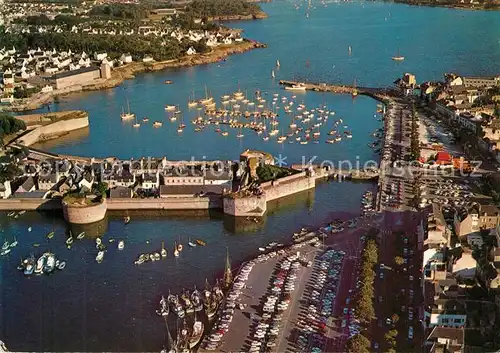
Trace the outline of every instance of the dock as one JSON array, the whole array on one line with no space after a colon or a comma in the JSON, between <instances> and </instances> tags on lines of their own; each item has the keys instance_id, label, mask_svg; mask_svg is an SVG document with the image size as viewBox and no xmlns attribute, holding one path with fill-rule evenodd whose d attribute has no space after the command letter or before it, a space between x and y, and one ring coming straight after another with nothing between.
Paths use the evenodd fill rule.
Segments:
<instances>
[{"instance_id":1,"label":"dock","mask_svg":"<svg viewBox=\"0 0 500 353\"><path fill-rule=\"evenodd\" d=\"M393 87L359 87L352 85L335 84L318 82L318 83L287 80L280 80L279 84L283 86L288 87L299 85L303 86L307 91L324 92L328 92L336 94L346 94L353 95L356 93L359 95L364 95L369 96L379 101L383 102L390 98L390 97L399 96L399 94Z\"/></svg>"}]
</instances>

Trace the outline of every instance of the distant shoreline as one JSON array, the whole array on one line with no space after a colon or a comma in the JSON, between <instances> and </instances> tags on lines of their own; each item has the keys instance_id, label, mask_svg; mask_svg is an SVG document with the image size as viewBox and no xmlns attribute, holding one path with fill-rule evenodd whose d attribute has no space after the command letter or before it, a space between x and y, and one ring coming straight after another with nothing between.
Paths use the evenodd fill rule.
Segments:
<instances>
[{"instance_id":1,"label":"distant shoreline","mask_svg":"<svg viewBox=\"0 0 500 353\"><path fill-rule=\"evenodd\" d=\"M113 88L120 85L126 80L135 78L137 73L160 71L169 68L180 68L215 63L223 60L228 56L243 53L255 49L268 47L265 44L251 40L244 40L243 42L215 47L211 52L204 54L198 54L190 56L186 55L179 59L175 59L151 63L135 62L113 69L111 78L106 80L102 79L96 79L93 83L82 86L73 86L63 90L46 93L39 93L35 95L22 104L0 107L0 111L7 111L18 112L29 111L38 109L51 102L57 97L66 96L70 94L85 91L92 91Z\"/></svg>"},{"instance_id":2,"label":"distant shoreline","mask_svg":"<svg viewBox=\"0 0 500 353\"><path fill-rule=\"evenodd\" d=\"M415 2L407 0L392 0L392 2L399 4L404 4L412 6L427 7L445 8L454 9L468 10L483 11L500 11L500 3L496 4L492 7L487 7L483 5L474 4L466 3L448 4L442 3L436 3L421 1L423 2Z\"/></svg>"}]
</instances>

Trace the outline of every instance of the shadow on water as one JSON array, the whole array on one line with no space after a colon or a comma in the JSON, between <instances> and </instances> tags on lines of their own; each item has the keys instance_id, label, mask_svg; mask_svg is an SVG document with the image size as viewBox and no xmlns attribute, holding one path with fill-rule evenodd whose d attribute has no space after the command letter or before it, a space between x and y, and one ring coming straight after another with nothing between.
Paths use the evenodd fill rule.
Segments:
<instances>
[{"instance_id":1,"label":"shadow on water","mask_svg":"<svg viewBox=\"0 0 500 353\"><path fill-rule=\"evenodd\" d=\"M95 238L104 236L104 235L108 229L108 217L105 217L103 220L89 224L71 224L73 223L68 224L68 233L70 230L74 237L83 232L85 232L85 236L89 238Z\"/></svg>"}]
</instances>

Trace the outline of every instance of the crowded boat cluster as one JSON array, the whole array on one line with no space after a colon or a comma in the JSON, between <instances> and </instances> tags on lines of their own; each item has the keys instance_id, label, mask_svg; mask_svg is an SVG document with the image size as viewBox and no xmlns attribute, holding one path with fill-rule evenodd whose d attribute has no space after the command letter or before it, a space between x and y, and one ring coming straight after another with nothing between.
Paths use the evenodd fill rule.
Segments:
<instances>
[{"instance_id":1,"label":"crowded boat cluster","mask_svg":"<svg viewBox=\"0 0 500 353\"><path fill-rule=\"evenodd\" d=\"M168 254L167 250L164 245L163 240L161 248L158 252L146 253L140 254L134 264L139 265L148 262L152 262L161 260L166 258ZM181 242L180 237L178 242L174 241L173 252L174 257L179 257L184 248ZM198 246L205 246L206 242L200 239L196 239L194 242L189 239L188 244L190 248L194 248Z\"/></svg>"},{"instance_id":2,"label":"crowded boat cluster","mask_svg":"<svg viewBox=\"0 0 500 353\"><path fill-rule=\"evenodd\" d=\"M361 215L364 216L370 216L375 215L376 211L374 207L374 201L373 192L369 190L362 195L361 202Z\"/></svg>"},{"instance_id":3,"label":"crowded boat cluster","mask_svg":"<svg viewBox=\"0 0 500 353\"><path fill-rule=\"evenodd\" d=\"M1 249L0 256L5 256L9 254L12 250L12 249L18 245L18 242L15 237L14 239L11 243L7 240L5 240L3 244Z\"/></svg>"},{"instance_id":4,"label":"crowded boat cluster","mask_svg":"<svg viewBox=\"0 0 500 353\"><path fill-rule=\"evenodd\" d=\"M21 264L18 266L18 270L22 271L27 276L34 274L39 275L44 274L48 274L52 273L56 269L60 270L64 269L66 265L65 261L58 260L54 254L50 252L45 252L37 259L32 253L27 259L21 260Z\"/></svg>"},{"instance_id":5,"label":"crowded boat cluster","mask_svg":"<svg viewBox=\"0 0 500 353\"><path fill-rule=\"evenodd\" d=\"M277 143L295 143L303 145L310 143L320 143L320 138L322 134L328 137L323 141L330 144L338 143L344 140L352 138L352 133L348 126L344 124L342 119L335 120L332 124L328 124L328 119L334 116L335 112L328 109L328 105L324 104L309 109L303 102L299 103L296 95L275 93L271 95L257 91L251 99L240 90L230 94L223 95L219 103L205 91L205 98L198 100L193 99L188 101L188 110L197 111L197 116L191 120L195 132L202 132L212 126L215 133L225 137L230 135L230 130L237 130L236 137L240 139L244 137L244 130L250 130L261 137L263 141L268 141L275 137ZM164 109L170 122L177 125L176 129L178 133L182 133L186 127L183 114L178 105L166 105ZM130 112L122 114L122 120L135 120L134 128L141 126L134 114ZM153 121L153 126L158 128L163 126L163 121ZM141 122L147 123L150 118L144 117ZM322 127L328 130L322 132Z\"/></svg>"}]
</instances>

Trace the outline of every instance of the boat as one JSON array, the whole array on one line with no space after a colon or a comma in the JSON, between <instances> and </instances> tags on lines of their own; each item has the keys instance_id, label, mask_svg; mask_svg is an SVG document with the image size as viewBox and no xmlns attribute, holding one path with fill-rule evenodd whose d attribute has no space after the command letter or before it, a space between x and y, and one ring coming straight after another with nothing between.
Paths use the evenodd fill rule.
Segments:
<instances>
[{"instance_id":1,"label":"boat","mask_svg":"<svg viewBox=\"0 0 500 353\"><path fill-rule=\"evenodd\" d=\"M204 329L204 325L201 321L197 320L196 319L193 325L192 332L188 340L190 349L194 348L200 341L203 335Z\"/></svg>"},{"instance_id":2,"label":"boat","mask_svg":"<svg viewBox=\"0 0 500 353\"><path fill-rule=\"evenodd\" d=\"M402 61L406 58L404 56L400 55L399 49L398 47L398 51L397 55L391 57L392 60L395 61Z\"/></svg>"},{"instance_id":3,"label":"boat","mask_svg":"<svg viewBox=\"0 0 500 353\"><path fill-rule=\"evenodd\" d=\"M168 80L164 81L164 84L173 84L173 81L171 80Z\"/></svg>"},{"instance_id":4,"label":"boat","mask_svg":"<svg viewBox=\"0 0 500 353\"><path fill-rule=\"evenodd\" d=\"M259 247L258 250L262 252L264 252L266 249L262 247Z\"/></svg>"},{"instance_id":5,"label":"boat","mask_svg":"<svg viewBox=\"0 0 500 353\"><path fill-rule=\"evenodd\" d=\"M166 110L164 111L174 111L176 110L176 106L174 105L166 105L164 109Z\"/></svg>"},{"instance_id":6,"label":"boat","mask_svg":"<svg viewBox=\"0 0 500 353\"><path fill-rule=\"evenodd\" d=\"M123 240L120 240L118 244L118 250L123 250L124 248L125 243L124 242Z\"/></svg>"},{"instance_id":7,"label":"boat","mask_svg":"<svg viewBox=\"0 0 500 353\"><path fill-rule=\"evenodd\" d=\"M66 243L67 245L71 245L73 242L73 237L69 236L71 237L67 238Z\"/></svg>"},{"instance_id":8,"label":"boat","mask_svg":"<svg viewBox=\"0 0 500 353\"><path fill-rule=\"evenodd\" d=\"M134 128L139 128L140 127L140 123L137 122L137 118L135 116L135 123L133 125Z\"/></svg>"},{"instance_id":9,"label":"boat","mask_svg":"<svg viewBox=\"0 0 500 353\"><path fill-rule=\"evenodd\" d=\"M43 267L43 272L47 274L51 273L54 271L55 267L55 261L56 263L55 255L51 253L45 253L46 259L46 261Z\"/></svg>"},{"instance_id":10,"label":"boat","mask_svg":"<svg viewBox=\"0 0 500 353\"><path fill-rule=\"evenodd\" d=\"M161 257L159 253L154 253L154 260L157 261L161 259Z\"/></svg>"},{"instance_id":11,"label":"boat","mask_svg":"<svg viewBox=\"0 0 500 353\"><path fill-rule=\"evenodd\" d=\"M95 259L97 261L95 262L102 263L104 256L104 251L99 251Z\"/></svg>"},{"instance_id":12,"label":"boat","mask_svg":"<svg viewBox=\"0 0 500 353\"><path fill-rule=\"evenodd\" d=\"M0 341L0 352L9 352L4 342L2 341Z\"/></svg>"},{"instance_id":13,"label":"boat","mask_svg":"<svg viewBox=\"0 0 500 353\"><path fill-rule=\"evenodd\" d=\"M13 211L10 212L6 215L9 217L15 216L13 215L17 214Z\"/></svg>"},{"instance_id":14,"label":"boat","mask_svg":"<svg viewBox=\"0 0 500 353\"><path fill-rule=\"evenodd\" d=\"M85 232L82 232L77 235L77 239L80 240L84 238L86 234Z\"/></svg>"},{"instance_id":15,"label":"boat","mask_svg":"<svg viewBox=\"0 0 500 353\"><path fill-rule=\"evenodd\" d=\"M124 216L124 222L125 224L129 224L131 219L130 216L126 216L125 218Z\"/></svg>"},{"instance_id":16,"label":"boat","mask_svg":"<svg viewBox=\"0 0 500 353\"><path fill-rule=\"evenodd\" d=\"M27 259L23 260L24 275L32 275L35 269L36 264L35 259L33 255L32 255Z\"/></svg>"},{"instance_id":17,"label":"boat","mask_svg":"<svg viewBox=\"0 0 500 353\"><path fill-rule=\"evenodd\" d=\"M298 91L306 91L306 89L305 85L299 83L294 85L288 86L285 87L285 90Z\"/></svg>"},{"instance_id":18,"label":"boat","mask_svg":"<svg viewBox=\"0 0 500 353\"><path fill-rule=\"evenodd\" d=\"M356 86L356 80L355 78L354 83L352 93L351 92L352 97L356 97L358 94L358 92Z\"/></svg>"},{"instance_id":19,"label":"boat","mask_svg":"<svg viewBox=\"0 0 500 353\"><path fill-rule=\"evenodd\" d=\"M6 250L10 248L10 244L7 240L5 241L4 242L2 246L2 250Z\"/></svg>"},{"instance_id":20,"label":"boat","mask_svg":"<svg viewBox=\"0 0 500 353\"><path fill-rule=\"evenodd\" d=\"M274 70L272 70L271 75L272 78L275 78L275 74Z\"/></svg>"},{"instance_id":21,"label":"boat","mask_svg":"<svg viewBox=\"0 0 500 353\"><path fill-rule=\"evenodd\" d=\"M160 301L160 308L156 311L158 315L162 316L166 316L165 317L169 315L169 306L167 301L164 297L163 294Z\"/></svg>"},{"instance_id":22,"label":"boat","mask_svg":"<svg viewBox=\"0 0 500 353\"><path fill-rule=\"evenodd\" d=\"M56 232L52 231L50 232L45 236L49 239L54 238L52 237L56 234L54 233Z\"/></svg>"},{"instance_id":23,"label":"boat","mask_svg":"<svg viewBox=\"0 0 500 353\"><path fill-rule=\"evenodd\" d=\"M195 288L191 295L191 301L193 304L195 312L198 312L203 310L203 304L200 292Z\"/></svg>"},{"instance_id":24,"label":"boat","mask_svg":"<svg viewBox=\"0 0 500 353\"><path fill-rule=\"evenodd\" d=\"M19 216L24 214L25 212L26 214L26 210L22 210L18 212L18 214Z\"/></svg>"},{"instance_id":25,"label":"boat","mask_svg":"<svg viewBox=\"0 0 500 353\"><path fill-rule=\"evenodd\" d=\"M195 247L198 245L194 242L192 242L189 238L188 245L191 247Z\"/></svg>"},{"instance_id":26,"label":"boat","mask_svg":"<svg viewBox=\"0 0 500 353\"><path fill-rule=\"evenodd\" d=\"M174 256L177 257L179 256L179 252L176 241L174 244Z\"/></svg>"},{"instance_id":27,"label":"boat","mask_svg":"<svg viewBox=\"0 0 500 353\"><path fill-rule=\"evenodd\" d=\"M209 97L208 94L207 88L205 85L205 98L200 100L200 103L203 105L211 104L213 100L213 97Z\"/></svg>"},{"instance_id":28,"label":"boat","mask_svg":"<svg viewBox=\"0 0 500 353\"><path fill-rule=\"evenodd\" d=\"M198 239L197 238L196 243L201 246L205 246L206 244L206 242L202 240Z\"/></svg>"},{"instance_id":29,"label":"boat","mask_svg":"<svg viewBox=\"0 0 500 353\"><path fill-rule=\"evenodd\" d=\"M141 120L144 122L149 122L149 118L147 117L145 117Z\"/></svg>"},{"instance_id":30,"label":"boat","mask_svg":"<svg viewBox=\"0 0 500 353\"><path fill-rule=\"evenodd\" d=\"M279 58L276 62L276 66L279 68L280 67L280 63Z\"/></svg>"},{"instance_id":31,"label":"boat","mask_svg":"<svg viewBox=\"0 0 500 353\"><path fill-rule=\"evenodd\" d=\"M3 250L1 250L0 255L3 256L4 256L11 252L11 251L10 247L9 249Z\"/></svg>"},{"instance_id":32,"label":"boat","mask_svg":"<svg viewBox=\"0 0 500 353\"><path fill-rule=\"evenodd\" d=\"M131 113L130 110L130 106L128 101L127 99L127 103L128 111L126 112L125 113L122 109L122 112L120 116L122 120L129 120L135 118L135 114Z\"/></svg>"},{"instance_id":33,"label":"boat","mask_svg":"<svg viewBox=\"0 0 500 353\"><path fill-rule=\"evenodd\" d=\"M32 227L30 227L32 226L28 227L27 231L28 229L28 232L30 232L32 231Z\"/></svg>"},{"instance_id":34,"label":"boat","mask_svg":"<svg viewBox=\"0 0 500 353\"><path fill-rule=\"evenodd\" d=\"M244 134L240 133L239 133L235 136L238 138L243 138L244 136Z\"/></svg>"},{"instance_id":35,"label":"boat","mask_svg":"<svg viewBox=\"0 0 500 353\"><path fill-rule=\"evenodd\" d=\"M333 139L328 139L327 138L326 143L331 144L335 143L335 140Z\"/></svg>"},{"instance_id":36,"label":"boat","mask_svg":"<svg viewBox=\"0 0 500 353\"><path fill-rule=\"evenodd\" d=\"M180 235L179 238L179 244L177 245L177 249L180 253L183 249L183 245L181 244Z\"/></svg>"},{"instance_id":37,"label":"boat","mask_svg":"<svg viewBox=\"0 0 500 353\"><path fill-rule=\"evenodd\" d=\"M56 268L59 270L61 270L65 268L66 264L66 262L65 261L61 261L57 263L56 264Z\"/></svg>"},{"instance_id":38,"label":"boat","mask_svg":"<svg viewBox=\"0 0 500 353\"><path fill-rule=\"evenodd\" d=\"M156 121L153 123L153 127L160 127L162 126L162 122L158 121Z\"/></svg>"},{"instance_id":39,"label":"boat","mask_svg":"<svg viewBox=\"0 0 500 353\"><path fill-rule=\"evenodd\" d=\"M43 272L44 267L46 262L46 255L44 254L38 258L34 272L36 273L34 274L42 274Z\"/></svg>"}]
</instances>

